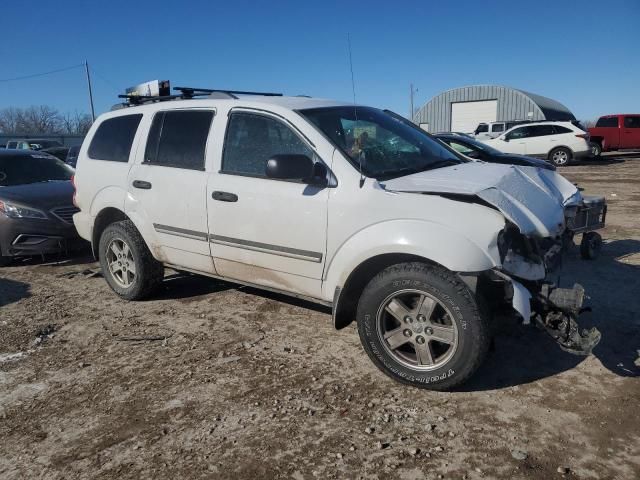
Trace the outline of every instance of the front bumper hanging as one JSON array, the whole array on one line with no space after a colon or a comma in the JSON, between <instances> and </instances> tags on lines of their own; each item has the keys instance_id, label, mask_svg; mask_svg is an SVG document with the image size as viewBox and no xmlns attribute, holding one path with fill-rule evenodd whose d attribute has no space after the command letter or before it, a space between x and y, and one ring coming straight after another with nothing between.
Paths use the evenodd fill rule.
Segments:
<instances>
[{"instance_id":1,"label":"front bumper hanging","mask_svg":"<svg viewBox=\"0 0 640 480\"><path fill-rule=\"evenodd\" d=\"M577 320L579 315L588 309L583 308L585 293L584 288L576 283L573 288L557 288L549 284L544 284L537 296L533 299L536 323L554 339L564 351L578 355L589 355L601 339L601 333L594 327L588 330L584 329L580 332Z\"/></svg>"}]
</instances>

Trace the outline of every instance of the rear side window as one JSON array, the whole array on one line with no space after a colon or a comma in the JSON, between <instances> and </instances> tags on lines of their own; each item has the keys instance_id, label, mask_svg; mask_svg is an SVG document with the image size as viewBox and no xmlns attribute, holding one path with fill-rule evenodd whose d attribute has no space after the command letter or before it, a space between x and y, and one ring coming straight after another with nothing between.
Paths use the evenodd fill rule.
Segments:
<instances>
[{"instance_id":1,"label":"rear side window","mask_svg":"<svg viewBox=\"0 0 640 480\"><path fill-rule=\"evenodd\" d=\"M501 123L499 124L494 124L492 127L492 132L503 132L505 129L505 125Z\"/></svg>"},{"instance_id":2,"label":"rear side window","mask_svg":"<svg viewBox=\"0 0 640 480\"><path fill-rule=\"evenodd\" d=\"M613 116L615 117L603 117L599 118L596 124L596 127L618 127L618 117Z\"/></svg>"},{"instance_id":3,"label":"rear side window","mask_svg":"<svg viewBox=\"0 0 640 480\"><path fill-rule=\"evenodd\" d=\"M625 128L640 128L640 116L627 116L629 117L624 117L624 124Z\"/></svg>"},{"instance_id":4,"label":"rear side window","mask_svg":"<svg viewBox=\"0 0 640 480\"><path fill-rule=\"evenodd\" d=\"M560 134L573 133L573 131L568 128L562 126L556 125L554 125L553 128L555 134Z\"/></svg>"},{"instance_id":5,"label":"rear side window","mask_svg":"<svg viewBox=\"0 0 640 480\"><path fill-rule=\"evenodd\" d=\"M313 159L313 151L287 126L281 122L266 116L243 113L236 113L231 115L227 129L222 167L222 172L265 177L266 162L276 154L301 154Z\"/></svg>"},{"instance_id":6,"label":"rear side window","mask_svg":"<svg viewBox=\"0 0 640 480\"><path fill-rule=\"evenodd\" d=\"M154 117L149 134L145 152L144 163L149 164L196 170L204 170L205 164L205 153L207 140L213 117L215 112L204 110L179 110L173 111L158 112Z\"/></svg>"},{"instance_id":7,"label":"rear side window","mask_svg":"<svg viewBox=\"0 0 640 480\"><path fill-rule=\"evenodd\" d=\"M133 114L116 117L103 121L99 126L91 142L88 152L89 157L93 159L120 162L128 162L131 148L133 140L143 114Z\"/></svg>"}]
</instances>

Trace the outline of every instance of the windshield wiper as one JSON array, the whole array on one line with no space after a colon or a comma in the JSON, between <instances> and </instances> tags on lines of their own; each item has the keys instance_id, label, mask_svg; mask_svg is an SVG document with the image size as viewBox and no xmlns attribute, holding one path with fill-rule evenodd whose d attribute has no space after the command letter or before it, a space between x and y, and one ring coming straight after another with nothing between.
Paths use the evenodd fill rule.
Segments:
<instances>
[{"instance_id":1,"label":"windshield wiper","mask_svg":"<svg viewBox=\"0 0 640 480\"><path fill-rule=\"evenodd\" d=\"M397 169L392 169L376 172L375 177L378 179L382 178L386 179L414 174L451 165L458 165L463 162L452 159L447 159L434 162L428 165L424 165L420 167L408 167Z\"/></svg>"}]
</instances>

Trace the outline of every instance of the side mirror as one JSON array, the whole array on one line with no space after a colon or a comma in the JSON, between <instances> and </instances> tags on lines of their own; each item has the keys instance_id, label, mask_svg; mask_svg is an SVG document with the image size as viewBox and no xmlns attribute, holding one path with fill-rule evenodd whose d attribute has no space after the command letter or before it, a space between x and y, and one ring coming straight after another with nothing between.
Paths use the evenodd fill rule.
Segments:
<instances>
[{"instance_id":1,"label":"side mirror","mask_svg":"<svg viewBox=\"0 0 640 480\"><path fill-rule=\"evenodd\" d=\"M320 162L314 163L310 158L305 155L297 154L278 154L270 158L267 162L265 172L268 178L287 180L297 180L306 183L316 185L325 185L327 182L327 168Z\"/></svg>"},{"instance_id":2,"label":"side mirror","mask_svg":"<svg viewBox=\"0 0 640 480\"><path fill-rule=\"evenodd\" d=\"M509 142L509 138L505 136L503 136L502 139L503 141L508 142Z\"/></svg>"},{"instance_id":3,"label":"side mirror","mask_svg":"<svg viewBox=\"0 0 640 480\"><path fill-rule=\"evenodd\" d=\"M480 159L481 157L479 153L479 152L471 150L465 155L473 159Z\"/></svg>"}]
</instances>

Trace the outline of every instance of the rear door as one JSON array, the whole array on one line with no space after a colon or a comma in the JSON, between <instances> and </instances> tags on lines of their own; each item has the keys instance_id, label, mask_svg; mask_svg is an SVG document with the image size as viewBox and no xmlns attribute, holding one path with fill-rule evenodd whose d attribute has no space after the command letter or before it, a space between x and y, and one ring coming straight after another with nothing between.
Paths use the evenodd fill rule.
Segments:
<instances>
[{"instance_id":1,"label":"rear door","mask_svg":"<svg viewBox=\"0 0 640 480\"><path fill-rule=\"evenodd\" d=\"M620 137L621 148L629 149L640 148L640 115L624 115L623 124L621 132L621 139Z\"/></svg>"},{"instance_id":2,"label":"rear door","mask_svg":"<svg viewBox=\"0 0 640 480\"><path fill-rule=\"evenodd\" d=\"M554 134L554 130L552 124L545 124L541 125L532 125L528 127L529 134L529 138L527 139L525 151L527 155L546 157L549 152L554 148L561 145L561 138Z\"/></svg>"},{"instance_id":3,"label":"rear door","mask_svg":"<svg viewBox=\"0 0 640 480\"><path fill-rule=\"evenodd\" d=\"M215 273L209 249L206 194L208 175L205 168L205 157L208 137L215 113L212 109L195 109L183 110L177 109L156 112L145 124L149 131L146 144L140 146L135 164L129 172L128 195L125 210L146 231L144 236L156 257L165 263L209 273Z\"/></svg>"}]
</instances>

